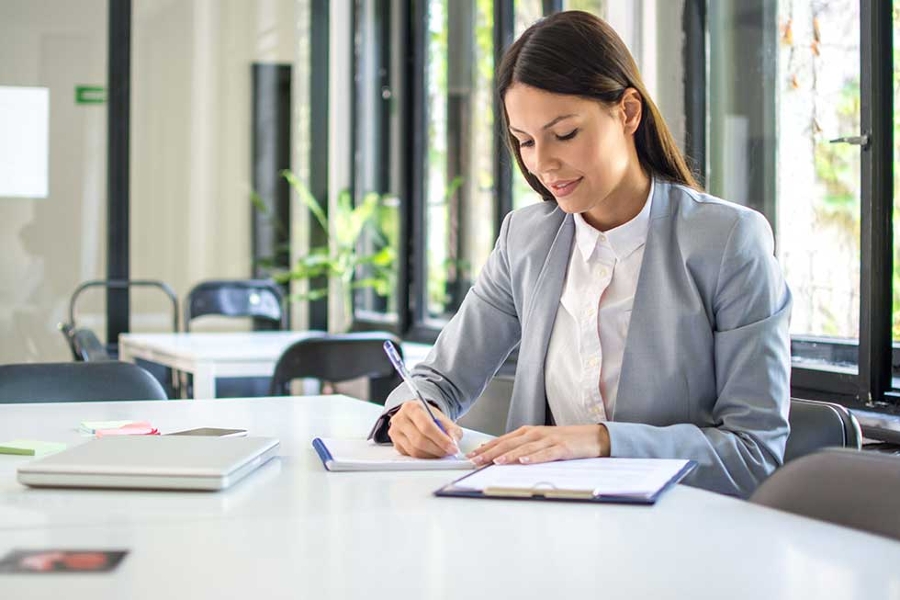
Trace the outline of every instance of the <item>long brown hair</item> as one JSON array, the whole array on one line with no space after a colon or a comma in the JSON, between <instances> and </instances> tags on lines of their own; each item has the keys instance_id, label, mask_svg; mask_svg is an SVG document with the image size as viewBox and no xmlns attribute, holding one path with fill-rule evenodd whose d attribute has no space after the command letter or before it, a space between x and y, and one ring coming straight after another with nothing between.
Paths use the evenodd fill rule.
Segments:
<instances>
[{"instance_id":1,"label":"long brown hair","mask_svg":"<svg viewBox=\"0 0 900 600\"><path fill-rule=\"evenodd\" d=\"M628 87L635 89L642 99L642 120L634 135L638 159L643 169L654 177L700 189L669 129L647 91L633 57L613 28L600 18L583 11L566 11L552 14L531 25L510 47L504 55L497 74L497 86L507 138L507 143L529 185L546 200L554 200L552 195L524 165L517 140L508 130L509 123L504 102L506 92L515 83L521 83L553 93L571 95L597 100L608 106L618 104Z\"/></svg>"}]
</instances>

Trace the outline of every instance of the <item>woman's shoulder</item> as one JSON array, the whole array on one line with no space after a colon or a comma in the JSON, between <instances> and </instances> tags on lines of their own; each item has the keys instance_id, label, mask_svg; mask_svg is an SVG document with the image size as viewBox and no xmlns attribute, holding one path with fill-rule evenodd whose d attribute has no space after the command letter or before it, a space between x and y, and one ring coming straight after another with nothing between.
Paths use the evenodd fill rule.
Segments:
<instances>
[{"instance_id":1,"label":"woman's shoulder","mask_svg":"<svg viewBox=\"0 0 900 600\"><path fill-rule=\"evenodd\" d=\"M662 201L661 212L666 212L673 217L678 227L694 231L702 237L717 233L726 238L738 231L743 235L751 235L766 237L772 237L771 229L765 217L754 209L731 202L715 196L683 185L672 183L663 183L660 198ZM654 202L658 201L655 195Z\"/></svg>"},{"instance_id":2,"label":"woman's shoulder","mask_svg":"<svg viewBox=\"0 0 900 600\"><path fill-rule=\"evenodd\" d=\"M541 201L511 211L504 220L505 234L509 241L527 241L538 242L544 238L551 240L555 238L558 229L564 220L567 213L558 208L556 202L548 201Z\"/></svg>"}]
</instances>

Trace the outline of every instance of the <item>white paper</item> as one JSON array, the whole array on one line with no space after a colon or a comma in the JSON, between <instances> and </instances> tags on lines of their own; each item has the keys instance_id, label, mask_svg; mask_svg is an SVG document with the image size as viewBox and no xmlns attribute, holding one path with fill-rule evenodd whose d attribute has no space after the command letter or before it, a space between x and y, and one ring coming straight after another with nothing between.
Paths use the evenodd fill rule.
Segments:
<instances>
[{"instance_id":1,"label":"white paper","mask_svg":"<svg viewBox=\"0 0 900 600\"><path fill-rule=\"evenodd\" d=\"M481 470L454 483L453 488L460 490L483 491L489 488L519 490L548 490L590 492L595 496L625 496L652 497L686 466L688 460L655 459L595 458L526 465L494 465Z\"/></svg>"},{"instance_id":2,"label":"white paper","mask_svg":"<svg viewBox=\"0 0 900 600\"><path fill-rule=\"evenodd\" d=\"M349 439L317 438L328 450L332 458L326 465L331 471L366 471L389 470L434 470L457 469L474 469L474 464L465 458L447 457L439 459L420 459L402 455L392 445L379 445L365 439Z\"/></svg>"},{"instance_id":3,"label":"white paper","mask_svg":"<svg viewBox=\"0 0 900 600\"><path fill-rule=\"evenodd\" d=\"M48 194L49 120L49 89L41 88L0 86L0 197L46 198Z\"/></svg>"}]
</instances>

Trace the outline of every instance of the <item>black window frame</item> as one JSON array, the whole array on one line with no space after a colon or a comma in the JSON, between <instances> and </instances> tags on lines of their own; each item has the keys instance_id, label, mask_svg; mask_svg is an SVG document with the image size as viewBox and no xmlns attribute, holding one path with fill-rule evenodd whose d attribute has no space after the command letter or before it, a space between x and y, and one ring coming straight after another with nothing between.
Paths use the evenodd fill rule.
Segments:
<instances>
[{"instance_id":1,"label":"black window frame","mask_svg":"<svg viewBox=\"0 0 900 600\"><path fill-rule=\"evenodd\" d=\"M891 340L893 244L892 227L893 195L893 75L892 0L860 0L860 51L861 135L868 136L868 143L861 146L860 306L858 343L813 336L791 336L792 369L790 394L794 397L833 401L851 408L900 414L900 391L892 385L892 378L900 376L900 344L893 344ZM707 0L685 0L685 30L699 39L708 40ZM686 52L685 73L687 107L692 82L705 81L707 62L700 44L691 54ZM698 141L707 139L705 118L699 118L696 110L686 114L686 129L691 150L701 157L707 156L705 145L699 146ZM706 159L696 162L702 180L706 180ZM777 227L771 206L762 206L765 216Z\"/></svg>"}]
</instances>

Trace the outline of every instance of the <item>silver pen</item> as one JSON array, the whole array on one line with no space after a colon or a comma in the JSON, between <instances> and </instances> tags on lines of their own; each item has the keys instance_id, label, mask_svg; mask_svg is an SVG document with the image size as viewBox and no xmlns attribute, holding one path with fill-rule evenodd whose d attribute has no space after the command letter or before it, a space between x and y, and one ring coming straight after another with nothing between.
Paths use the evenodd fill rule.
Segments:
<instances>
[{"instance_id":1,"label":"silver pen","mask_svg":"<svg viewBox=\"0 0 900 600\"><path fill-rule=\"evenodd\" d=\"M459 447L454 438L450 435L442 424L435 416L420 390L407 370L403 361L395 346L390 340L386 340L383 345L385 351L391 363L402 379L419 400L429 416L439 429L452 440L457 447L459 453Z\"/></svg>"}]
</instances>

